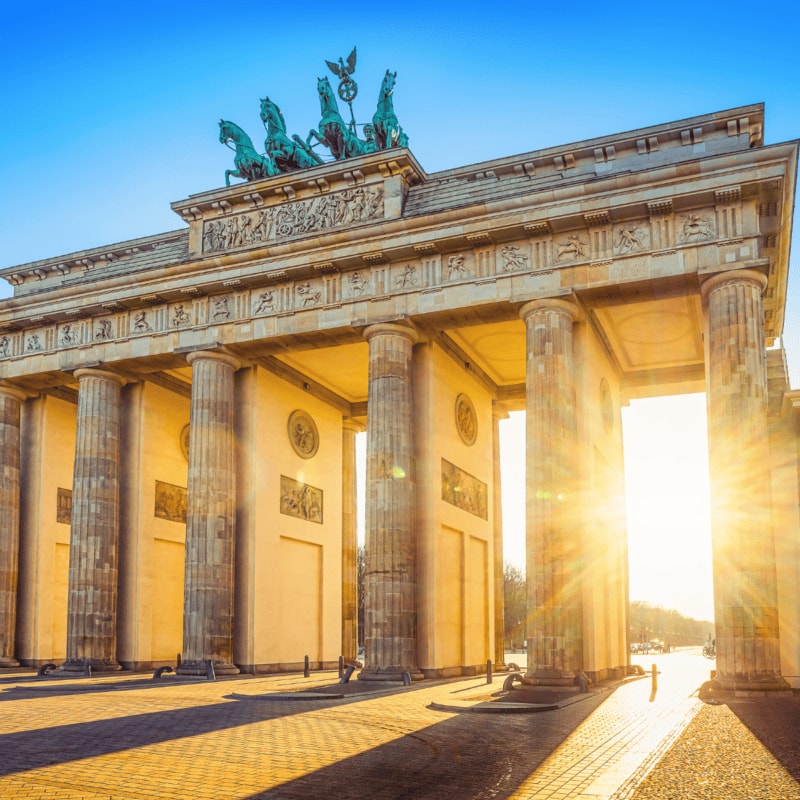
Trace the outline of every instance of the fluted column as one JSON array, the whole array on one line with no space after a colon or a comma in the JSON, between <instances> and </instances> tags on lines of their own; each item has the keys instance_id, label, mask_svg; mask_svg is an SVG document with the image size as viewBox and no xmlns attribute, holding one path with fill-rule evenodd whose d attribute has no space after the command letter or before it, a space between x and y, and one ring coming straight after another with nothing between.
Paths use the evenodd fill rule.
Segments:
<instances>
[{"instance_id":1,"label":"fluted column","mask_svg":"<svg viewBox=\"0 0 800 800\"><path fill-rule=\"evenodd\" d=\"M25 396L23 392L11 386L0 384L0 667L14 667L20 665L15 656L15 637L18 577L20 492L20 414L21 404Z\"/></svg>"},{"instance_id":2,"label":"fluted column","mask_svg":"<svg viewBox=\"0 0 800 800\"><path fill-rule=\"evenodd\" d=\"M358 602L357 571L357 495L356 472L356 434L363 429L358 423L347 419L343 421L342 458L342 637L341 652L346 662L356 659L358 652Z\"/></svg>"},{"instance_id":3,"label":"fluted column","mask_svg":"<svg viewBox=\"0 0 800 800\"><path fill-rule=\"evenodd\" d=\"M423 678L416 664L417 633L415 495L412 380L412 353L417 334L410 327L400 324L377 324L367 328L364 334L369 343L369 370L366 497L366 552L365 667L358 677L364 680L399 680L405 670L414 678Z\"/></svg>"},{"instance_id":4,"label":"fluted column","mask_svg":"<svg viewBox=\"0 0 800 800\"><path fill-rule=\"evenodd\" d=\"M706 380L711 491L717 682L726 688L743 687L784 688L780 665L776 564L772 524L767 409L767 377L762 295L768 280L757 271L738 270L713 276L701 286L706 314L707 344Z\"/></svg>"},{"instance_id":5,"label":"fluted column","mask_svg":"<svg viewBox=\"0 0 800 800\"><path fill-rule=\"evenodd\" d=\"M116 374L101 369L79 369L74 374L79 383L76 439L72 494L72 513L70 539L66 661L62 670L79 671L88 663L94 671L121 670L116 654L119 527L120 408L121 388L125 380Z\"/></svg>"},{"instance_id":6,"label":"fluted column","mask_svg":"<svg viewBox=\"0 0 800 800\"><path fill-rule=\"evenodd\" d=\"M581 546L580 500L577 486L578 474L576 404L573 346L573 323L580 311L572 302L556 299L529 301L519 312L526 325L527 360L526 373L526 555L528 606L528 670L524 680L529 683L551 685L570 685L583 668L580 570Z\"/></svg>"},{"instance_id":7,"label":"fluted column","mask_svg":"<svg viewBox=\"0 0 800 800\"><path fill-rule=\"evenodd\" d=\"M213 351L199 351L188 354L187 361L192 367L192 383L187 504L183 645L182 661L177 673L194 675L207 673L206 661L212 661L216 674L236 674L239 670L233 663L234 562L236 506L234 413L234 374L240 365L239 360L227 353Z\"/></svg>"},{"instance_id":8,"label":"fluted column","mask_svg":"<svg viewBox=\"0 0 800 800\"><path fill-rule=\"evenodd\" d=\"M493 550L494 572L494 624L495 628L494 659L496 665L503 665L505 661L504 622L505 618L504 609L504 566L503 543L502 488L502 479L499 424L501 420L508 418L508 413L495 402L493 406Z\"/></svg>"}]
</instances>

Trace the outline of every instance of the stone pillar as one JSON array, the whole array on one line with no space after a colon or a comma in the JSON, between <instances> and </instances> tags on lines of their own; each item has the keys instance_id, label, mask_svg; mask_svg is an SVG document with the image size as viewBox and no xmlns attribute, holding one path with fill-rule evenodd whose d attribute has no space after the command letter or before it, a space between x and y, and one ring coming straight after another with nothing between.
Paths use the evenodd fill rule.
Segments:
<instances>
[{"instance_id":1,"label":"stone pillar","mask_svg":"<svg viewBox=\"0 0 800 800\"><path fill-rule=\"evenodd\" d=\"M189 354L186 359L192 367L192 383L187 504L183 642L182 664L176 672L191 675L206 675L208 660L213 663L215 674L236 674L240 672L233 662L234 565L236 505L234 411L234 373L240 366L238 359L222 351L198 351Z\"/></svg>"},{"instance_id":2,"label":"stone pillar","mask_svg":"<svg viewBox=\"0 0 800 800\"><path fill-rule=\"evenodd\" d=\"M0 384L0 667L15 667L20 665L15 656L15 633L16 625L19 543L20 485L20 416L21 404L25 396L23 392L11 386Z\"/></svg>"},{"instance_id":3,"label":"stone pillar","mask_svg":"<svg viewBox=\"0 0 800 800\"><path fill-rule=\"evenodd\" d=\"M61 669L68 671L82 671L87 663L95 671L121 670L116 654L117 634L119 519L120 404L123 378L113 373L98 369L79 369L74 373L79 382L75 457L73 475L71 528L70 539L66 661Z\"/></svg>"},{"instance_id":4,"label":"stone pillar","mask_svg":"<svg viewBox=\"0 0 800 800\"><path fill-rule=\"evenodd\" d=\"M415 493L412 381L412 352L417 336L407 325L390 323L369 326L364 334L369 343L369 379L367 431L365 617L365 667L359 675L361 680L400 680L404 671L416 680L423 677L416 664L417 635Z\"/></svg>"},{"instance_id":5,"label":"stone pillar","mask_svg":"<svg viewBox=\"0 0 800 800\"><path fill-rule=\"evenodd\" d=\"M702 285L706 322L706 378L715 610L717 682L724 688L785 688L780 669L776 563L771 513L770 463L767 412L767 380L762 295L768 280L761 273L749 270L738 270L713 276Z\"/></svg>"},{"instance_id":6,"label":"stone pillar","mask_svg":"<svg viewBox=\"0 0 800 800\"><path fill-rule=\"evenodd\" d=\"M358 652L358 629L357 540L357 498L355 437L362 427L352 420L346 419L343 424L342 473L342 635L341 652L346 662L356 660Z\"/></svg>"},{"instance_id":7,"label":"stone pillar","mask_svg":"<svg viewBox=\"0 0 800 800\"><path fill-rule=\"evenodd\" d=\"M526 561L528 595L527 637L528 641L528 669L524 682L545 685L571 685L583 668L581 581L580 561L582 528L578 487L578 466L576 404L573 347L573 324L580 311L573 303L558 298L526 302L519 314L526 324L527 358L526 377Z\"/></svg>"},{"instance_id":8,"label":"stone pillar","mask_svg":"<svg viewBox=\"0 0 800 800\"><path fill-rule=\"evenodd\" d=\"M495 630L494 653L494 662L496 666L505 665L504 618L504 564L503 541L502 492L502 479L499 422L508 417L508 413L495 402L493 406L493 549L494 571L494 622Z\"/></svg>"}]
</instances>

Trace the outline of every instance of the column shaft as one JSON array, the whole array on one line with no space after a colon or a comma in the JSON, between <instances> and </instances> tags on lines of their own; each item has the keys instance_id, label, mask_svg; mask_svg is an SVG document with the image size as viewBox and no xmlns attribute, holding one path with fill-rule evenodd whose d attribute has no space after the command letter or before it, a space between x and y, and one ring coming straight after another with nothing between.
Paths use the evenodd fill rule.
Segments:
<instances>
[{"instance_id":1,"label":"column shaft","mask_svg":"<svg viewBox=\"0 0 800 800\"><path fill-rule=\"evenodd\" d=\"M493 550L494 572L494 624L495 628L494 655L495 665L503 665L505 661L505 651L504 630L505 626L504 599L504 566L503 543L502 488L502 479L499 425L501 420L507 418L508 414L495 404L493 411Z\"/></svg>"},{"instance_id":2,"label":"column shaft","mask_svg":"<svg viewBox=\"0 0 800 800\"><path fill-rule=\"evenodd\" d=\"M73 472L72 513L70 539L66 661L62 670L82 670L87 663L95 670L105 671L121 669L116 659L119 522L119 472L120 402L123 379L112 373L95 369L82 369L75 372L79 385L75 458Z\"/></svg>"},{"instance_id":3,"label":"column shaft","mask_svg":"<svg viewBox=\"0 0 800 800\"><path fill-rule=\"evenodd\" d=\"M216 674L235 674L239 671L233 662L234 563L236 506L234 412L234 372L239 366L239 361L228 354L202 351L189 354L187 360L192 366L192 385L187 503L183 648L183 661L177 672L181 674L206 674L206 662L212 661Z\"/></svg>"},{"instance_id":4,"label":"column shaft","mask_svg":"<svg viewBox=\"0 0 800 800\"><path fill-rule=\"evenodd\" d=\"M397 324L383 324L368 327L364 334L369 342L369 379L367 435L366 552L365 667L358 677L368 680L397 680L406 670L414 679L423 677L416 665L417 622L416 599L416 554L412 366L412 352L416 336L411 328Z\"/></svg>"},{"instance_id":5,"label":"column shaft","mask_svg":"<svg viewBox=\"0 0 800 800\"><path fill-rule=\"evenodd\" d=\"M346 662L357 658L358 650L358 616L357 513L356 458L355 438L361 427L351 420L344 420L343 425L342 474L342 637L341 652Z\"/></svg>"},{"instance_id":6,"label":"column shaft","mask_svg":"<svg viewBox=\"0 0 800 800\"><path fill-rule=\"evenodd\" d=\"M572 303L560 300L541 300L525 304L520 313L526 324L527 341L526 396L526 549L528 600L528 669L525 682L558 685L571 684L583 668L581 581L581 519L578 486L578 453L573 346L573 323L579 311Z\"/></svg>"},{"instance_id":7,"label":"column shaft","mask_svg":"<svg viewBox=\"0 0 800 800\"><path fill-rule=\"evenodd\" d=\"M14 667L20 665L15 656L15 638L19 557L20 473L20 410L24 395L14 388L0 385L0 667Z\"/></svg>"},{"instance_id":8,"label":"column shaft","mask_svg":"<svg viewBox=\"0 0 800 800\"><path fill-rule=\"evenodd\" d=\"M746 685L781 686L776 564L772 524L767 409L767 382L762 295L767 279L758 272L742 270L714 276L701 287L706 304L708 345L707 354L707 395L710 480L712 495L712 534L717 655L717 679L723 686Z\"/></svg>"}]
</instances>

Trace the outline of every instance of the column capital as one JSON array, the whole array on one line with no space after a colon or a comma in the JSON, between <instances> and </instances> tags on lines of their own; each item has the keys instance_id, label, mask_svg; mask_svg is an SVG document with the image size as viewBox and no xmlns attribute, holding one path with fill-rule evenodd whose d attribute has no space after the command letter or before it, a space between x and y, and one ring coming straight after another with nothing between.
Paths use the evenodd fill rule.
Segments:
<instances>
[{"instance_id":1,"label":"column capital","mask_svg":"<svg viewBox=\"0 0 800 800\"><path fill-rule=\"evenodd\" d=\"M422 340L417 331L407 323L399 322L388 322L386 323L377 323L366 327L363 332L363 337L368 341L378 335L394 334L403 336L410 340L413 345Z\"/></svg>"},{"instance_id":2,"label":"column capital","mask_svg":"<svg viewBox=\"0 0 800 800\"><path fill-rule=\"evenodd\" d=\"M198 350L186 354L186 362L191 365L198 360L207 360L219 362L229 366L235 371L239 369L243 363L239 358L223 350Z\"/></svg>"},{"instance_id":3,"label":"column capital","mask_svg":"<svg viewBox=\"0 0 800 800\"><path fill-rule=\"evenodd\" d=\"M19 387L9 384L4 381L0 381L0 394L14 398L21 402L28 398L30 394Z\"/></svg>"},{"instance_id":4,"label":"column capital","mask_svg":"<svg viewBox=\"0 0 800 800\"><path fill-rule=\"evenodd\" d=\"M530 301L524 304L519 310L519 316L524 322L535 312L539 310L555 310L567 314L571 317L573 322L581 320L582 314L581 309L572 301L558 298L544 298Z\"/></svg>"},{"instance_id":5,"label":"column capital","mask_svg":"<svg viewBox=\"0 0 800 800\"><path fill-rule=\"evenodd\" d=\"M342 422L342 426L344 431L350 432L356 434L365 431L365 425L353 419L349 418L345 418Z\"/></svg>"},{"instance_id":6,"label":"column capital","mask_svg":"<svg viewBox=\"0 0 800 800\"><path fill-rule=\"evenodd\" d=\"M73 371L73 376L79 380L84 377L94 377L117 383L120 386L126 385L127 381L123 376L109 370L94 368L80 368Z\"/></svg>"},{"instance_id":7,"label":"column capital","mask_svg":"<svg viewBox=\"0 0 800 800\"><path fill-rule=\"evenodd\" d=\"M759 286L762 296L767 286L768 280L766 275L759 271L751 269L741 269L717 273L703 281L701 285L701 294L704 301L708 298L709 294L713 291L726 283L741 282L753 283Z\"/></svg>"},{"instance_id":8,"label":"column capital","mask_svg":"<svg viewBox=\"0 0 800 800\"><path fill-rule=\"evenodd\" d=\"M494 401L492 405L492 412L493 420L499 421L509 418L509 412L505 406L505 405L498 401Z\"/></svg>"}]
</instances>

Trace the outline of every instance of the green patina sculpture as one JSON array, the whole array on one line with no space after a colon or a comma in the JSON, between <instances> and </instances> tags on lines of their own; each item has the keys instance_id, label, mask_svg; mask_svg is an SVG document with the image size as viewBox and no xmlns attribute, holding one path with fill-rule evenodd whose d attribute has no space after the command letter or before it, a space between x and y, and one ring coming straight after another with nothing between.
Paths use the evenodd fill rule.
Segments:
<instances>
[{"instance_id":1,"label":"green patina sculpture","mask_svg":"<svg viewBox=\"0 0 800 800\"><path fill-rule=\"evenodd\" d=\"M317 165L323 163L321 158L296 135L289 137L286 132L286 125L282 114L278 106L267 97L261 100L260 116L267 130L267 137L265 141L265 150L280 172L287 172Z\"/></svg>"},{"instance_id":2,"label":"green patina sculpture","mask_svg":"<svg viewBox=\"0 0 800 800\"><path fill-rule=\"evenodd\" d=\"M310 147L312 138L316 138L318 142L326 146L337 160L372 152L376 147L371 147L369 143L358 138L344 121L340 114L337 101L327 77L318 78L317 85L320 102L322 117L318 126L319 130L311 129L305 143Z\"/></svg>"},{"instance_id":3,"label":"green patina sculpture","mask_svg":"<svg viewBox=\"0 0 800 800\"><path fill-rule=\"evenodd\" d=\"M230 186L230 177L232 176L249 180L258 180L278 174L278 170L271 158L257 153L249 136L235 123L221 119L219 123L220 130L219 141L226 145L233 141L235 151L234 162L235 170L226 170L225 175L226 186Z\"/></svg>"},{"instance_id":4,"label":"green patina sculpture","mask_svg":"<svg viewBox=\"0 0 800 800\"><path fill-rule=\"evenodd\" d=\"M392 96L396 80L396 72L392 73L387 69L381 85L378 100L377 109L373 117L373 123L377 149L382 150L398 146L407 148L408 138L403 131L394 112Z\"/></svg>"},{"instance_id":5,"label":"green patina sculpture","mask_svg":"<svg viewBox=\"0 0 800 800\"><path fill-rule=\"evenodd\" d=\"M352 122L346 123L340 114L336 96L327 77L318 78L317 85L322 116L317 129L312 129L305 141L295 134L290 137L287 133L284 118L278 106L267 97L261 100L260 115L267 131L264 154L257 153L250 138L240 127L229 121L220 120L220 142L228 146L233 143L235 151L234 170L226 170L225 176L226 186L230 185L231 176L251 181L322 164L324 160L313 151L312 139L328 148L334 159L339 160L397 147L408 147L408 138L399 123L394 111L392 98L397 74L387 69L381 84L376 111L370 124L363 125L364 139L358 138L352 105L357 93L357 85L352 78L356 62L356 47L346 61L340 58L338 64L326 60L329 69L340 79L338 94L350 107Z\"/></svg>"}]
</instances>

